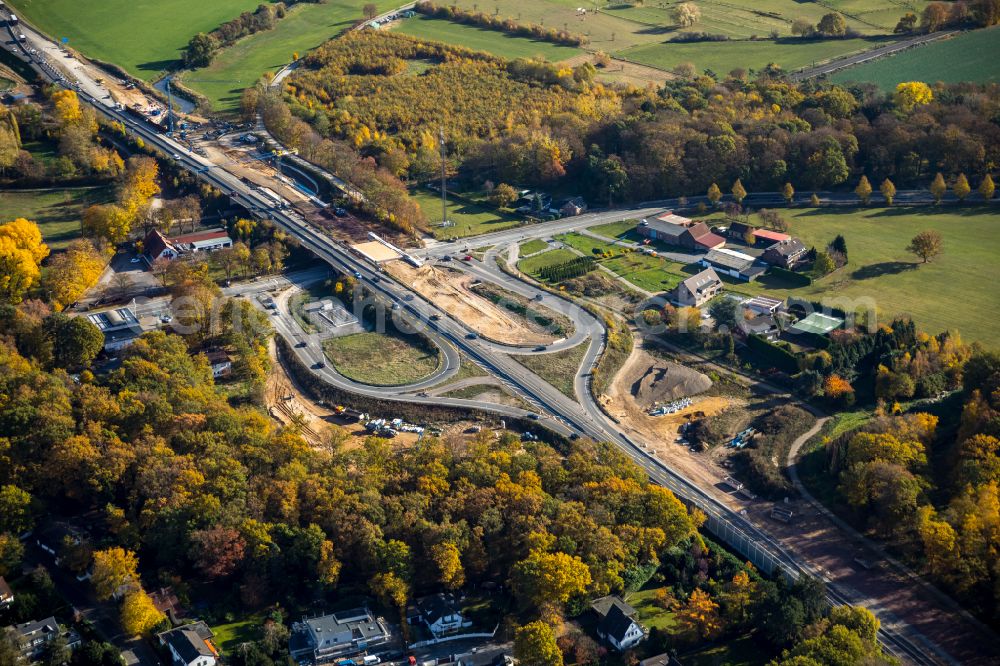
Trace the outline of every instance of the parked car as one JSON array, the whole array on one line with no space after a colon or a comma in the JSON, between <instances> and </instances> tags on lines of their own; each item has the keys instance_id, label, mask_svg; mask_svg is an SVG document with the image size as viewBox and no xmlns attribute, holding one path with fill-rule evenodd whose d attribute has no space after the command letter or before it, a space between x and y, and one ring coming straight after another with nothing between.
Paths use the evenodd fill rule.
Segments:
<instances>
[{"instance_id":1,"label":"parked car","mask_svg":"<svg viewBox=\"0 0 1000 666\"><path fill-rule=\"evenodd\" d=\"M345 217L348 215L348 211L342 207L336 207L333 211L334 215L338 217Z\"/></svg>"}]
</instances>

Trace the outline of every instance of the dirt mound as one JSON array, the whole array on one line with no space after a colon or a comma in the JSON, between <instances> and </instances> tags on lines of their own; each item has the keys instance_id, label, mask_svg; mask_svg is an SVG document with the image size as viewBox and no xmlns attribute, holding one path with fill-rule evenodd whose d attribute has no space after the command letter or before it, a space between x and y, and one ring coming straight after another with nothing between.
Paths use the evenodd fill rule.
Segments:
<instances>
[{"instance_id":1,"label":"dirt mound","mask_svg":"<svg viewBox=\"0 0 1000 666\"><path fill-rule=\"evenodd\" d=\"M643 408L648 408L658 402L669 402L687 396L692 396L707 391L712 385L711 379L705 375L689 368L673 363L662 361L649 366L631 384L631 393L638 405Z\"/></svg>"}]
</instances>

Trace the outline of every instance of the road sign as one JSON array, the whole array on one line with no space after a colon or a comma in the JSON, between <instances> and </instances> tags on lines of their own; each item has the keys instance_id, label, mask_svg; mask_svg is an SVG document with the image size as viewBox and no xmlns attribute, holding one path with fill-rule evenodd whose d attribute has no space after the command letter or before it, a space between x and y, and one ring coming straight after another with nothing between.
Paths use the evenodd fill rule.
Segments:
<instances>
[{"instance_id":1,"label":"road sign","mask_svg":"<svg viewBox=\"0 0 1000 666\"><path fill-rule=\"evenodd\" d=\"M62 36L61 41L63 44L67 44L69 42L69 38L67 37L63 37Z\"/></svg>"}]
</instances>

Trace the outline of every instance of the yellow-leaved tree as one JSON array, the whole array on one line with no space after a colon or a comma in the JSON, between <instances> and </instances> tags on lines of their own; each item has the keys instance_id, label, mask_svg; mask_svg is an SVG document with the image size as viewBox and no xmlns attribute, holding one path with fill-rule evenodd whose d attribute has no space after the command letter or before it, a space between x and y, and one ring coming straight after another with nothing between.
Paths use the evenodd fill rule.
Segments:
<instances>
[{"instance_id":1,"label":"yellow-leaved tree","mask_svg":"<svg viewBox=\"0 0 1000 666\"><path fill-rule=\"evenodd\" d=\"M719 635L722 629L722 622L719 612L719 606L707 593L697 587L691 594L686 604L676 612L675 619L685 634L703 639L709 640Z\"/></svg>"},{"instance_id":2,"label":"yellow-leaved tree","mask_svg":"<svg viewBox=\"0 0 1000 666\"><path fill-rule=\"evenodd\" d=\"M38 281L40 275L39 264L49 253L49 248L42 241L41 234L36 224L22 218L0 225L0 298L13 303L20 302L25 292Z\"/></svg>"},{"instance_id":3,"label":"yellow-leaved tree","mask_svg":"<svg viewBox=\"0 0 1000 666\"><path fill-rule=\"evenodd\" d=\"M118 547L114 547L105 550L95 551L93 557L93 566L92 581L96 595L99 600L106 600L117 594L123 589L138 586L139 577L137 572L138 561L134 552Z\"/></svg>"},{"instance_id":4,"label":"yellow-leaved tree","mask_svg":"<svg viewBox=\"0 0 1000 666\"><path fill-rule=\"evenodd\" d=\"M164 614L157 609L148 594L140 587L136 587L125 594L120 609L122 626L125 633L131 636L146 634L166 618Z\"/></svg>"},{"instance_id":5,"label":"yellow-leaved tree","mask_svg":"<svg viewBox=\"0 0 1000 666\"><path fill-rule=\"evenodd\" d=\"M82 294L98 281L106 263L106 257L88 240L78 240L71 243L65 251L53 257L48 266L48 271L44 281L44 286L50 293L50 300L53 308L59 311L79 299Z\"/></svg>"},{"instance_id":6,"label":"yellow-leaved tree","mask_svg":"<svg viewBox=\"0 0 1000 666\"><path fill-rule=\"evenodd\" d=\"M899 109L905 112L911 112L916 106L929 104L933 99L933 93L930 87L925 83L917 81L903 82L898 84L893 96L894 102Z\"/></svg>"},{"instance_id":7,"label":"yellow-leaved tree","mask_svg":"<svg viewBox=\"0 0 1000 666\"><path fill-rule=\"evenodd\" d=\"M75 91L68 89L63 89L52 94L51 99L55 108L56 116L62 126L70 125L81 120L83 116L78 97Z\"/></svg>"}]
</instances>

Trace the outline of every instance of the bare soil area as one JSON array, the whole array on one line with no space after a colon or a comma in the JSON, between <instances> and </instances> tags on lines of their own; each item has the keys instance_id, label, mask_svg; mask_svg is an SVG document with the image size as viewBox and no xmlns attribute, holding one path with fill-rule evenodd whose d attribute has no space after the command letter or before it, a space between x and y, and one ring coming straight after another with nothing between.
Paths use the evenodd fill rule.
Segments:
<instances>
[{"instance_id":1,"label":"bare soil area","mask_svg":"<svg viewBox=\"0 0 1000 666\"><path fill-rule=\"evenodd\" d=\"M618 420L629 436L665 464L679 472L702 488L709 489L718 486L728 473L720 463L726 456L725 449L719 447L707 452L691 452L688 445L677 442L682 425L693 420L717 414L730 407L742 404L736 398L714 395L692 396L692 405L672 414L660 416L649 416L645 405L638 401L634 392L643 377L657 374L656 368L664 368L667 364L637 345L601 400L606 411ZM688 381L703 385L701 381L692 378L700 373L684 368ZM734 506L741 507L745 504L734 496L728 495Z\"/></svg>"},{"instance_id":2,"label":"bare soil area","mask_svg":"<svg viewBox=\"0 0 1000 666\"><path fill-rule=\"evenodd\" d=\"M640 87L645 87L651 84L658 87L668 80L676 78L674 74L666 71L616 58L612 58L610 63L606 67L597 69L597 77L603 81L624 82ZM593 61L593 55L588 53L579 55L562 62L567 66L574 67L584 63Z\"/></svg>"},{"instance_id":3,"label":"bare soil area","mask_svg":"<svg viewBox=\"0 0 1000 666\"><path fill-rule=\"evenodd\" d=\"M485 338L504 344L517 345L536 345L552 343L553 337L529 330L513 315L486 299L476 294L469 288L476 278L457 272L447 271L428 265L418 269L398 260L385 264L386 271L453 317L463 322Z\"/></svg>"}]
</instances>

